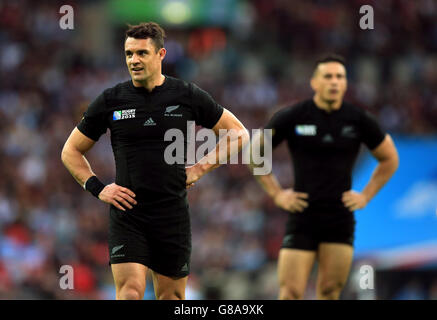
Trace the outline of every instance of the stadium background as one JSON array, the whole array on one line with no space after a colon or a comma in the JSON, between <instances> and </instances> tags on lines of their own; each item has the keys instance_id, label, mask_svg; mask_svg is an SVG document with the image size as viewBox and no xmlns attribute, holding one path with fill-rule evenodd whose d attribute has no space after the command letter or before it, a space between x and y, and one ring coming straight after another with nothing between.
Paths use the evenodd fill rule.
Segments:
<instances>
[{"instance_id":1,"label":"stadium background","mask_svg":"<svg viewBox=\"0 0 437 320\"><path fill-rule=\"evenodd\" d=\"M275 111L311 95L309 81L315 57L324 52L337 52L347 57L349 85L347 99L376 114L382 126L393 135L400 154L400 167L393 179L365 210L356 213L357 223L356 255L352 272L342 299L437 299L437 54L437 3L432 0L287 1L283 0L73 1L18 1L0 1L0 231L0 299L113 299L115 295L112 277L108 266L107 235L108 211L106 206L81 189L61 163L60 154L63 144L89 103L104 89L129 78L124 62L123 40L126 23L153 20L162 24L167 33L166 47L168 52L164 61L163 72L195 83L211 93L215 99L238 116L248 129L261 128ZM189 193L192 216L193 242L192 271L187 290L188 299L277 299L276 261L287 215L275 207L243 165L222 166L203 178ZM107 134L87 156L99 177L106 182L114 181L114 161ZM274 152L274 171L283 186L292 186L293 176L285 145ZM375 164L367 153L363 153L356 166L354 187L361 188L368 179ZM361 30L359 8L364 4L373 5L375 30ZM375 290L360 290L360 268L369 264L375 271ZM61 30L59 7L69 3L74 9L74 30ZM61 290L59 285L61 265L71 265L74 269L74 290ZM305 297L314 298L315 279L313 274ZM153 287L149 280L145 299L153 299Z\"/></svg>"}]
</instances>

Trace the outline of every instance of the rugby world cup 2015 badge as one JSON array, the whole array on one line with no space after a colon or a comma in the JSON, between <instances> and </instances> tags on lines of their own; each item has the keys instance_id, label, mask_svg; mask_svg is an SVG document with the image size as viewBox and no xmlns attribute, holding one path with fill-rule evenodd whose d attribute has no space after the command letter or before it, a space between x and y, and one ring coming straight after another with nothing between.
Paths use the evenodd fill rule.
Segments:
<instances>
[{"instance_id":1,"label":"rugby world cup 2015 badge","mask_svg":"<svg viewBox=\"0 0 437 320\"><path fill-rule=\"evenodd\" d=\"M114 121L119 120L134 118L135 118L135 113L136 109L129 109L125 110L113 111L113 119Z\"/></svg>"},{"instance_id":2,"label":"rugby world cup 2015 badge","mask_svg":"<svg viewBox=\"0 0 437 320\"><path fill-rule=\"evenodd\" d=\"M297 135L306 136L315 136L317 133L317 129L316 125L315 125L300 124L295 126L295 131Z\"/></svg>"}]
</instances>

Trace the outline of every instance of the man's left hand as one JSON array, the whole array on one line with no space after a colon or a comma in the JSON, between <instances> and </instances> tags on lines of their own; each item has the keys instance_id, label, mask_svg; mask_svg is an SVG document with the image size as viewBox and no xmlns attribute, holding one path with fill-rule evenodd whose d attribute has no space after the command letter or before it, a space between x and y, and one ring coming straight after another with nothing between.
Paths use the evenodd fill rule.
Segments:
<instances>
[{"instance_id":1,"label":"man's left hand","mask_svg":"<svg viewBox=\"0 0 437 320\"><path fill-rule=\"evenodd\" d=\"M186 184L186 188L188 189L195 185L195 182L199 180L203 175L203 172L200 167L199 164L196 164L190 167L186 167L186 173L187 177Z\"/></svg>"},{"instance_id":2,"label":"man's left hand","mask_svg":"<svg viewBox=\"0 0 437 320\"><path fill-rule=\"evenodd\" d=\"M342 200L346 208L347 208L351 211L353 211L365 208L368 202L368 200L366 196L362 193L357 192L352 190L351 190L344 192L342 195Z\"/></svg>"}]
</instances>

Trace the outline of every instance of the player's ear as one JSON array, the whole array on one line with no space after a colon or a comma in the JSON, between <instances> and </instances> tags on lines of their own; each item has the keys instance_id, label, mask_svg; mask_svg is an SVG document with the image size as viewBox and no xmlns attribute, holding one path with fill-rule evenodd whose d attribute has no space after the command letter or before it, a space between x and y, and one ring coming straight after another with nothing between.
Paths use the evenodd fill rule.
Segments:
<instances>
[{"instance_id":1,"label":"player's ear","mask_svg":"<svg viewBox=\"0 0 437 320\"><path fill-rule=\"evenodd\" d=\"M158 52L161 60L161 61L163 60L166 54L166 50L165 48L161 48L161 50L160 48Z\"/></svg>"},{"instance_id":2,"label":"player's ear","mask_svg":"<svg viewBox=\"0 0 437 320\"><path fill-rule=\"evenodd\" d=\"M317 81L315 77L313 76L311 79L310 83L311 87L313 90L314 91L316 91L317 87Z\"/></svg>"}]
</instances>

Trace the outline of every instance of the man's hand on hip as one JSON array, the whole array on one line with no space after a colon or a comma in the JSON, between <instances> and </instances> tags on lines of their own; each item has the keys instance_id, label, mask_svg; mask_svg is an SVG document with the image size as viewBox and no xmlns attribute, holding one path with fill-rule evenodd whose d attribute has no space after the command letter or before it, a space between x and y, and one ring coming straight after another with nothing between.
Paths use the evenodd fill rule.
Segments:
<instances>
[{"instance_id":1,"label":"man's hand on hip","mask_svg":"<svg viewBox=\"0 0 437 320\"><path fill-rule=\"evenodd\" d=\"M137 201L134 198L136 195L129 189L118 185L114 183L106 185L99 195L99 199L104 202L113 205L117 208L123 211L126 211L125 208L131 209L134 207L131 205L136 205Z\"/></svg>"},{"instance_id":2,"label":"man's hand on hip","mask_svg":"<svg viewBox=\"0 0 437 320\"><path fill-rule=\"evenodd\" d=\"M196 164L190 167L186 167L186 173L187 177L186 184L187 189L188 189L195 185L196 180L197 181L202 177L204 173L202 169L201 168L199 163Z\"/></svg>"},{"instance_id":3,"label":"man's hand on hip","mask_svg":"<svg viewBox=\"0 0 437 320\"><path fill-rule=\"evenodd\" d=\"M277 206L285 210L292 212L301 212L308 206L308 202L303 199L308 199L308 194L306 193L296 192L292 189L284 189L277 193L274 198L274 201Z\"/></svg>"},{"instance_id":4,"label":"man's hand on hip","mask_svg":"<svg viewBox=\"0 0 437 320\"><path fill-rule=\"evenodd\" d=\"M342 195L342 200L346 208L347 208L351 211L362 209L367 205L368 201L367 197L362 193L356 192L352 190L351 190L344 192Z\"/></svg>"}]
</instances>

